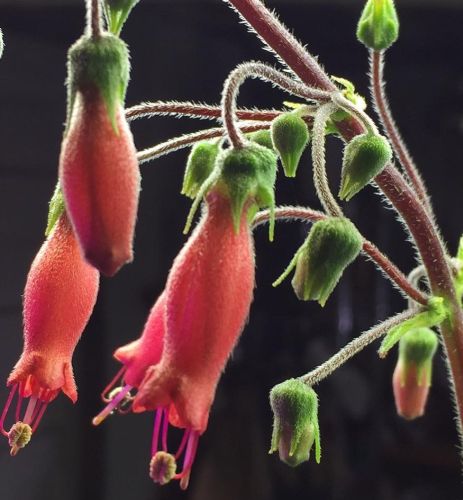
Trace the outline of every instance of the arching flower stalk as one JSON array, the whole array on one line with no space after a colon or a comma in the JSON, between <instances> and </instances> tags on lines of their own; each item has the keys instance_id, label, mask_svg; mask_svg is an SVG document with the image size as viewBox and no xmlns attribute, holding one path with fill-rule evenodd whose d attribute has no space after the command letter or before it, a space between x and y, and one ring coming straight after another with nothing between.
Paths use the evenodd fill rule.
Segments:
<instances>
[{"instance_id":1,"label":"arching flower stalk","mask_svg":"<svg viewBox=\"0 0 463 500\"><path fill-rule=\"evenodd\" d=\"M0 427L2 434L9 438L12 456L27 443L28 439L35 431L49 403L54 400L61 391L75 403L77 399L77 390L73 375L72 364L72 354L92 312L97 297L99 281L99 273L83 259L80 249L67 216L63 213L52 232L39 251L33 262L27 278L24 294L23 314L24 328L24 349L6 384L11 387L10 394L0 419ZM5 421L15 395L17 395L17 403L14 416L15 423L9 432L5 430ZM23 399L29 399L25 412L22 414Z\"/></svg>"}]
</instances>

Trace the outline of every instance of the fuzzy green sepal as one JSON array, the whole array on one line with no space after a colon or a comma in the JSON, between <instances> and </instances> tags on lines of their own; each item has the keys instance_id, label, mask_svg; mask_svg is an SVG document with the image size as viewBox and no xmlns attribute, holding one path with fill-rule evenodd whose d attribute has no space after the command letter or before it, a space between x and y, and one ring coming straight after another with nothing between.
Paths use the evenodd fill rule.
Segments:
<instances>
[{"instance_id":1,"label":"fuzzy green sepal","mask_svg":"<svg viewBox=\"0 0 463 500\"><path fill-rule=\"evenodd\" d=\"M252 142L256 143L269 149L272 150L274 149L270 130L259 130L254 132L247 134L247 138Z\"/></svg>"},{"instance_id":2,"label":"fuzzy green sepal","mask_svg":"<svg viewBox=\"0 0 463 500\"><path fill-rule=\"evenodd\" d=\"M280 157L286 177L295 177L300 159L309 141L309 133L307 125L303 119L298 114L292 113L284 113L273 120L271 130L272 142Z\"/></svg>"},{"instance_id":3,"label":"fuzzy green sepal","mask_svg":"<svg viewBox=\"0 0 463 500\"><path fill-rule=\"evenodd\" d=\"M286 463L294 467L308 460L311 448L315 443L315 453L316 463L320 462L321 455L320 436L318 418L318 398L314 390L299 379L290 379L273 387L270 393L270 402L274 417L271 446L269 454L279 450L280 458Z\"/></svg>"},{"instance_id":4,"label":"fuzzy green sepal","mask_svg":"<svg viewBox=\"0 0 463 500\"><path fill-rule=\"evenodd\" d=\"M194 199L197 195L202 185L210 175L214 168L216 159L219 152L219 143L206 141L195 144L192 149L188 158L184 176L181 194L183 194Z\"/></svg>"},{"instance_id":5,"label":"fuzzy green sepal","mask_svg":"<svg viewBox=\"0 0 463 500\"><path fill-rule=\"evenodd\" d=\"M138 0L105 0L104 5L105 13L107 21L109 31L113 34L119 37L121 30L134 6L140 1Z\"/></svg>"},{"instance_id":6,"label":"fuzzy green sepal","mask_svg":"<svg viewBox=\"0 0 463 500\"><path fill-rule=\"evenodd\" d=\"M347 144L344 151L343 164L339 197L343 200L349 200L376 177L392 159L392 150L390 145L386 138L380 135L370 133L366 133L357 136Z\"/></svg>"},{"instance_id":7,"label":"fuzzy green sepal","mask_svg":"<svg viewBox=\"0 0 463 500\"><path fill-rule=\"evenodd\" d=\"M109 34L105 34L95 39L87 35L83 36L72 45L68 53L68 121L70 118L75 98L78 91L83 93L97 89L101 94L106 105L109 117L114 128L117 133L116 115L117 105L124 103L126 91L129 80L130 66L128 49L125 43L116 36Z\"/></svg>"},{"instance_id":8,"label":"fuzzy green sepal","mask_svg":"<svg viewBox=\"0 0 463 500\"><path fill-rule=\"evenodd\" d=\"M49 204L49 208L47 220L47 224L45 232L45 236L48 237L51 233L56 224L61 216L65 210L65 206L63 194L59 182L55 188L54 192L50 200Z\"/></svg>"},{"instance_id":9,"label":"fuzzy green sepal","mask_svg":"<svg viewBox=\"0 0 463 500\"><path fill-rule=\"evenodd\" d=\"M360 42L364 44L367 48L379 51L388 49L398 38L399 32L399 21L393 0L368 0L362 12L357 28L357 37Z\"/></svg>"}]
</instances>

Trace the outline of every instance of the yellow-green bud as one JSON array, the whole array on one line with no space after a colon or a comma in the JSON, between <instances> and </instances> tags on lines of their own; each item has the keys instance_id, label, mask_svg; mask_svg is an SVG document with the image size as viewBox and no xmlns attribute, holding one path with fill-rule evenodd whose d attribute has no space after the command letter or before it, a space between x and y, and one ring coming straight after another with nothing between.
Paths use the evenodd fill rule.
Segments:
<instances>
[{"instance_id":1,"label":"yellow-green bud","mask_svg":"<svg viewBox=\"0 0 463 500\"><path fill-rule=\"evenodd\" d=\"M286 177L295 177L300 159L309 141L309 134L307 125L303 119L298 115L293 113L285 113L274 119L271 128L272 142L280 157Z\"/></svg>"},{"instance_id":2,"label":"yellow-green bud","mask_svg":"<svg viewBox=\"0 0 463 500\"><path fill-rule=\"evenodd\" d=\"M343 164L339 197L343 200L349 200L377 176L392 159L392 150L386 138L381 135L370 133L366 133L357 136L348 143L344 150Z\"/></svg>"},{"instance_id":3,"label":"yellow-green bud","mask_svg":"<svg viewBox=\"0 0 463 500\"><path fill-rule=\"evenodd\" d=\"M231 204L235 230L239 230L242 212L247 202L251 202L248 209L248 217L251 219L257 209L268 207L273 214L275 202L274 195L274 187L276 178L277 162L276 154L267 148L255 143L248 143L244 147L236 149L231 148L223 151L217 158L221 174L217 182L218 186L224 188L231 200ZM269 231L270 239L273 240L273 217L271 217Z\"/></svg>"},{"instance_id":4,"label":"yellow-green bud","mask_svg":"<svg viewBox=\"0 0 463 500\"><path fill-rule=\"evenodd\" d=\"M273 144L270 130L258 130L247 135L248 139L253 142L261 145L262 146L266 147L271 150L275 149L274 148Z\"/></svg>"},{"instance_id":5,"label":"yellow-green bud","mask_svg":"<svg viewBox=\"0 0 463 500\"><path fill-rule=\"evenodd\" d=\"M183 181L182 190L182 194L183 194L191 198L195 198L204 182L209 176L213 170L219 150L219 146L217 142L210 142L206 141L195 144L193 147L188 158Z\"/></svg>"},{"instance_id":6,"label":"yellow-green bud","mask_svg":"<svg viewBox=\"0 0 463 500\"><path fill-rule=\"evenodd\" d=\"M292 282L293 289L300 300L317 300L323 307L346 268L358 255L362 249L363 239L354 224L346 218L334 217L316 222L312 227L306 240L297 253L295 273Z\"/></svg>"},{"instance_id":7,"label":"yellow-green bud","mask_svg":"<svg viewBox=\"0 0 463 500\"><path fill-rule=\"evenodd\" d=\"M273 429L270 454L278 450L280 459L289 465L294 467L308 460L312 446L315 444L316 460L319 464L321 454L318 415L318 399L314 390L298 379L290 379L273 387L270 393L270 402L274 417Z\"/></svg>"},{"instance_id":8,"label":"yellow-green bud","mask_svg":"<svg viewBox=\"0 0 463 500\"><path fill-rule=\"evenodd\" d=\"M393 0L368 0L362 12L357 28L357 37L360 42L364 44L367 48L379 51L387 49L397 40L399 33L399 22L395 7Z\"/></svg>"}]
</instances>

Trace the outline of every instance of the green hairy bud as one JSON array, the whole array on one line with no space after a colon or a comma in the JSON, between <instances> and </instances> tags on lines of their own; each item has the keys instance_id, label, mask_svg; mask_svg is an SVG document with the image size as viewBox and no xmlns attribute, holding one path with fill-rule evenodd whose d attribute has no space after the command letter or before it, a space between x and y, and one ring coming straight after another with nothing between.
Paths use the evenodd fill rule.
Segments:
<instances>
[{"instance_id":1,"label":"green hairy bud","mask_svg":"<svg viewBox=\"0 0 463 500\"><path fill-rule=\"evenodd\" d=\"M284 113L275 119L272 123L271 130L272 142L280 157L286 177L295 177L300 159L309 141L309 133L307 125L299 115L292 113Z\"/></svg>"},{"instance_id":2,"label":"green hairy bud","mask_svg":"<svg viewBox=\"0 0 463 500\"><path fill-rule=\"evenodd\" d=\"M258 131L248 134L247 137L250 141L256 143L269 149L272 150L274 149L270 130L258 130Z\"/></svg>"},{"instance_id":3,"label":"green hairy bud","mask_svg":"<svg viewBox=\"0 0 463 500\"><path fill-rule=\"evenodd\" d=\"M364 44L367 48L379 51L388 49L397 39L399 34L399 22L395 7L393 0L368 0L361 15L357 28L357 37L360 42Z\"/></svg>"},{"instance_id":4,"label":"green hairy bud","mask_svg":"<svg viewBox=\"0 0 463 500\"><path fill-rule=\"evenodd\" d=\"M225 189L231 201L235 231L239 230L241 216L247 202L251 201L250 211L247 216L252 217L257 209L270 208L271 214L269 230L269 238L273 241L275 199L274 198L274 189L277 167L277 158L275 153L267 148L255 143L249 143L242 148L224 150L218 159L220 174L217 184Z\"/></svg>"},{"instance_id":5,"label":"green hairy bud","mask_svg":"<svg viewBox=\"0 0 463 500\"><path fill-rule=\"evenodd\" d=\"M184 176L182 189L181 193L191 198L195 198L203 184L213 171L218 153L219 153L219 146L217 142L210 142L206 141L195 144L192 149L188 158Z\"/></svg>"},{"instance_id":6,"label":"green hairy bud","mask_svg":"<svg viewBox=\"0 0 463 500\"><path fill-rule=\"evenodd\" d=\"M298 379L290 379L273 387L270 393L270 402L274 417L273 429L270 454L278 450L280 459L289 465L294 467L308 460L311 449L315 443L315 449L316 463L320 462L321 455L320 438L318 418L318 399L314 390Z\"/></svg>"},{"instance_id":7,"label":"green hairy bud","mask_svg":"<svg viewBox=\"0 0 463 500\"><path fill-rule=\"evenodd\" d=\"M349 200L376 177L392 159L392 150L386 138L380 135L370 133L366 133L357 136L348 143L344 150L343 164L339 197L343 200Z\"/></svg>"},{"instance_id":8,"label":"green hairy bud","mask_svg":"<svg viewBox=\"0 0 463 500\"><path fill-rule=\"evenodd\" d=\"M292 281L292 285L297 297L302 301L317 300L321 306L324 306L346 268L360 253L363 243L363 238L352 222L345 218L339 217L334 217L316 222L312 227L306 240L296 253L290 264L281 276L272 285L278 286L289 274L295 267L295 273Z\"/></svg>"},{"instance_id":9,"label":"green hairy bud","mask_svg":"<svg viewBox=\"0 0 463 500\"><path fill-rule=\"evenodd\" d=\"M139 0L105 0L104 3L105 13L107 21L109 31L113 34L117 36L119 35L125 22L127 19L133 7L137 4Z\"/></svg>"},{"instance_id":10,"label":"green hairy bud","mask_svg":"<svg viewBox=\"0 0 463 500\"><path fill-rule=\"evenodd\" d=\"M116 125L115 121L117 104L123 104L129 79L130 66L128 49L124 42L113 35L105 34L96 40L84 34L70 49L68 55L68 119L69 119L75 97L76 92L91 92L97 89L101 94L107 107L109 116L116 130Z\"/></svg>"}]
</instances>

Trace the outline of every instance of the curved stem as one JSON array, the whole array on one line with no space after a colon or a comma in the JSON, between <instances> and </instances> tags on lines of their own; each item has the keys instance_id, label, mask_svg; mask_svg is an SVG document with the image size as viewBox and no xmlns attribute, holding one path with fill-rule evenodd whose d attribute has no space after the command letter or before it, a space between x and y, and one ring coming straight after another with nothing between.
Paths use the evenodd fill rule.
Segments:
<instances>
[{"instance_id":1,"label":"curved stem","mask_svg":"<svg viewBox=\"0 0 463 500\"><path fill-rule=\"evenodd\" d=\"M416 288L388 257L381 252L372 242L364 239L363 243L362 252L369 257L376 266L405 296L422 305L427 305L427 298L420 290ZM284 206L275 208L275 219L280 220L294 221L297 220L306 222L310 221L314 222L328 218L325 213L304 207ZM257 213L253 221L254 228L268 221L270 217L270 213L267 209Z\"/></svg>"},{"instance_id":2,"label":"curved stem","mask_svg":"<svg viewBox=\"0 0 463 500\"><path fill-rule=\"evenodd\" d=\"M375 110L399 160L419 198L424 204L430 215L433 215L430 199L424 182L403 139L392 115L385 90L385 84L383 75L384 67L384 52L370 51L370 73L371 93Z\"/></svg>"},{"instance_id":3,"label":"curved stem","mask_svg":"<svg viewBox=\"0 0 463 500\"><path fill-rule=\"evenodd\" d=\"M189 102L163 101L156 102L151 102L141 103L125 110L126 118L131 121L141 118L150 118L156 116L172 116L178 118L186 117L202 119L217 120L221 118L221 107L205 104L200 104ZM282 113L282 111L276 110L238 109L236 111L237 119L249 121L271 121Z\"/></svg>"},{"instance_id":4,"label":"curved stem","mask_svg":"<svg viewBox=\"0 0 463 500\"><path fill-rule=\"evenodd\" d=\"M373 121L365 112L361 110L339 92L332 95L332 102L342 109L346 111L361 121L367 132L373 134L378 134L378 129Z\"/></svg>"},{"instance_id":5,"label":"curved stem","mask_svg":"<svg viewBox=\"0 0 463 500\"><path fill-rule=\"evenodd\" d=\"M235 148L239 148L243 147L245 140L236 123L236 103L240 87L247 78L258 78L271 83L277 86L291 94L309 100L322 100L326 101L330 99L330 93L317 89L313 89L287 76L283 73L266 64L257 62L247 62L239 65L230 73L224 84L221 107L222 109L222 119L231 143Z\"/></svg>"},{"instance_id":6,"label":"curved stem","mask_svg":"<svg viewBox=\"0 0 463 500\"><path fill-rule=\"evenodd\" d=\"M411 311L407 310L392 317L378 325L363 333L358 337L354 339L332 357L315 369L299 378L309 386L313 386L323 380L340 367L355 355L361 351L370 344L384 335L393 327L418 314L421 310L415 311Z\"/></svg>"},{"instance_id":7,"label":"curved stem","mask_svg":"<svg viewBox=\"0 0 463 500\"><path fill-rule=\"evenodd\" d=\"M91 37L95 39L101 37L102 32L101 19L101 0L87 0L87 30Z\"/></svg>"},{"instance_id":8,"label":"curved stem","mask_svg":"<svg viewBox=\"0 0 463 500\"><path fill-rule=\"evenodd\" d=\"M323 207L330 216L337 217L343 217L343 212L333 195L330 189L326 171L325 148L325 134L326 124L331 115L338 109L337 105L332 103L328 103L321 106L315 115L313 126L312 155L313 177L315 187L319 198Z\"/></svg>"},{"instance_id":9,"label":"curved stem","mask_svg":"<svg viewBox=\"0 0 463 500\"><path fill-rule=\"evenodd\" d=\"M142 150L137 153L137 158L140 163L143 163L163 156L180 149L188 147L198 142L224 137L226 130L222 127L216 127L180 136L156 145L156 146ZM240 130L244 133L248 133L260 130L269 129L271 123L267 122L259 122L252 124L240 124Z\"/></svg>"}]
</instances>

